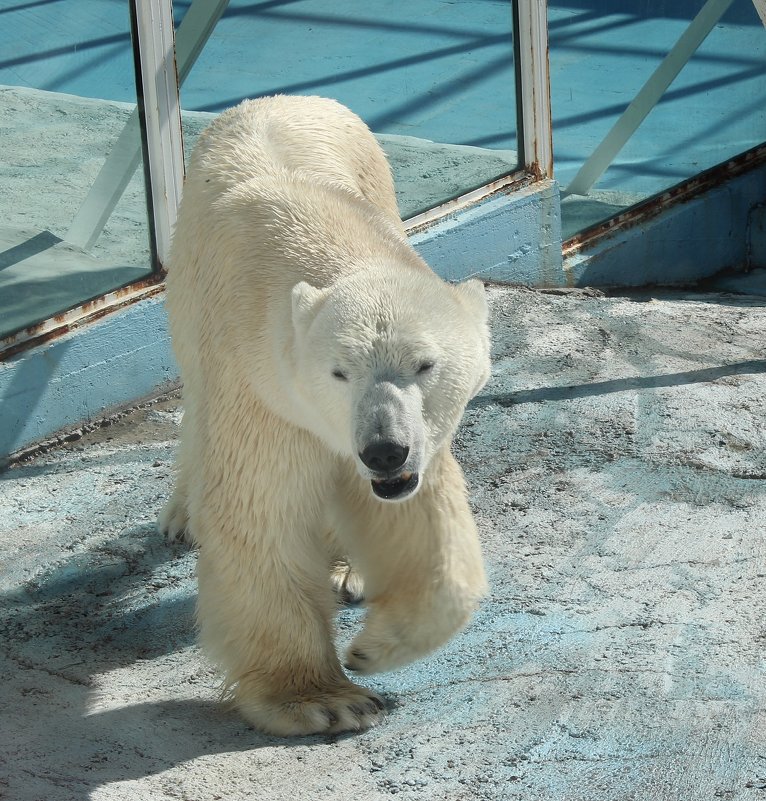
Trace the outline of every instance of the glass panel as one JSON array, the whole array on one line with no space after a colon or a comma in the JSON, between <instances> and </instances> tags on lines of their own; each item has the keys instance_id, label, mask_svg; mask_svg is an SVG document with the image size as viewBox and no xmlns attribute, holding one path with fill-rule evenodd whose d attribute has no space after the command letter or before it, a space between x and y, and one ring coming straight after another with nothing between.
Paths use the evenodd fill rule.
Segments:
<instances>
[{"instance_id":1,"label":"glass panel","mask_svg":"<svg viewBox=\"0 0 766 801\"><path fill-rule=\"evenodd\" d=\"M336 98L361 116L378 136L392 163L402 217L407 218L515 170L517 161L515 92L512 45L512 11L510 1L464 0L454 3L431 0L396 3L386 0L335 0L303 0L254 3L250 0L232 0L183 86L181 96L187 154L198 132L216 113L249 97L274 94L316 94ZM175 0L176 26L181 25L189 3Z\"/></svg>"},{"instance_id":2,"label":"glass panel","mask_svg":"<svg viewBox=\"0 0 766 801\"><path fill-rule=\"evenodd\" d=\"M681 181L765 141L766 134L766 30L751 0L736 0L722 16L712 3L706 6L713 14L713 28L637 129L587 194L574 194L563 199L562 212L565 238ZM549 0L549 18L555 174L565 192L568 185L691 24L705 4L700 0L629 0L617 4L611 0Z\"/></svg>"},{"instance_id":3,"label":"glass panel","mask_svg":"<svg viewBox=\"0 0 766 801\"><path fill-rule=\"evenodd\" d=\"M95 0L71 2L5 2L0 9L0 134L3 148L0 175L0 337L9 334L147 275L151 270L147 212L140 156L140 132L135 120L135 88L128 4Z\"/></svg>"}]
</instances>

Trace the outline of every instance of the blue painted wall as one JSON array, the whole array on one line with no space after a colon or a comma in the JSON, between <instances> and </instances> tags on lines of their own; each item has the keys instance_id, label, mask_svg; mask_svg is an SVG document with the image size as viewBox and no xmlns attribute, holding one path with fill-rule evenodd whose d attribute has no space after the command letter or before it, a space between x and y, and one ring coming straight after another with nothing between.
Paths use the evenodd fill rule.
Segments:
<instances>
[{"instance_id":1,"label":"blue painted wall","mask_svg":"<svg viewBox=\"0 0 766 801\"><path fill-rule=\"evenodd\" d=\"M724 270L748 267L766 267L761 261L766 251L762 244L763 237L759 232L759 209L766 200L766 165L762 165L696 198L669 208L659 215L629 228L617 230L589 248L566 259L564 269L569 284L579 286L601 286L688 285Z\"/></svg>"},{"instance_id":2,"label":"blue painted wall","mask_svg":"<svg viewBox=\"0 0 766 801\"><path fill-rule=\"evenodd\" d=\"M441 219L411 238L411 242L440 275L452 281L476 275L488 280L542 286L593 285L625 287L649 284L688 284L729 267L764 266L752 262L753 253L763 253L763 205L766 200L766 164L691 201L671 207L645 223L617 231L562 264L559 193L555 182L544 181L512 194L500 193ZM66 428L103 416L107 411L150 394L177 377L161 296L139 302L0 364L0 458Z\"/></svg>"},{"instance_id":3,"label":"blue painted wall","mask_svg":"<svg viewBox=\"0 0 766 801\"><path fill-rule=\"evenodd\" d=\"M59 430L101 417L108 410L141 398L177 376L178 372L172 355L163 303L156 297L132 305L0 364L0 458L35 442L47 438Z\"/></svg>"},{"instance_id":4,"label":"blue painted wall","mask_svg":"<svg viewBox=\"0 0 766 801\"><path fill-rule=\"evenodd\" d=\"M166 316L161 298L152 298L126 307L47 344L39 346L0 365L0 458L64 429L105 415L108 410L134 401L153 392L178 375L169 340ZM475 274L499 280L522 280L534 285L544 276L547 283L561 284L561 245L558 196L554 182L543 182L521 192L495 196L437 222L413 238L413 244L440 275L455 281Z\"/></svg>"}]
</instances>

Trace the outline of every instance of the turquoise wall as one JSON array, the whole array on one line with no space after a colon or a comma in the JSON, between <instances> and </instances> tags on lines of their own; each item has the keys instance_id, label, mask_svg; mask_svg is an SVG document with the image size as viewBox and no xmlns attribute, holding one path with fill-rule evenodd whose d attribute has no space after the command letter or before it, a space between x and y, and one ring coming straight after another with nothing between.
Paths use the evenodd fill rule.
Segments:
<instances>
[{"instance_id":1,"label":"turquoise wall","mask_svg":"<svg viewBox=\"0 0 766 801\"><path fill-rule=\"evenodd\" d=\"M451 281L473 276L492 281L540 286L592 286L633 287L655 283L688 285L726 268L737 268L745 265L766 267L753 261L753 254L766 254L762 208L766 198L766 166L762 165L693 200L669 208L629 228L615 232L562 262L559 192L554 181L544 181L515 193L498 193L473 206L451 213L410 238L413 244L439 274ZM0 364L0 458L86 421L97 419L114 409L155 392L178 378L170 344L162 295L126 307L50 342L24 352Z\"/></svg>"}]
</instances>

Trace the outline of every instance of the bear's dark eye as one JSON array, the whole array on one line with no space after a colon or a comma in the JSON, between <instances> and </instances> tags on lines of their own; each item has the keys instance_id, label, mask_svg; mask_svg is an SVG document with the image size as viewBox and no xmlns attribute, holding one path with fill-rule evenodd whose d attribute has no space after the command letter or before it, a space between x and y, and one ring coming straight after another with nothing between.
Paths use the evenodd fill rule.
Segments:
<instances>
[{"instance_id":1,"label":"bear's dark eye","mask_svg":"<svg viewBox=\"0 0 766 801\"><path fill-rule=\"evenodd\" d=\"M347 381L347 376L339 369L335 369L332 373L333 377L341 381Z\"/></svg>"},{"instance_id":2,"label":"bear's dark eye","mask_svg":"<svg viewBox=\"0 0 766 801\"><path fill-rule=\"evenodd\" d=\"M421 363L417 370L417 374L423 374L427 373L432 370L434 366L434 362L430 361L426 361Z\"/></svg>"}]
</instances>

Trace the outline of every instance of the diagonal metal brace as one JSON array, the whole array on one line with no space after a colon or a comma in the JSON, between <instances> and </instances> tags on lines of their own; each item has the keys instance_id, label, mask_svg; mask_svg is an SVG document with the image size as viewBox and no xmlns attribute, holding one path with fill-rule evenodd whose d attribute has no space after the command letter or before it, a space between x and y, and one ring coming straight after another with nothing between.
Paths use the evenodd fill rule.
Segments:
<instances>
[{"instance_id":1,"label":"diagonal metal brace","mask_svg":"<svg viewBox=\"0 0 766 801\"><path fill-rule=\"evenodd\" d=\"M729 7L734 0L708 0L659 66L644 85L602 141L582 166L574 178L561 194L562 198L571 195L587 195L594 184L612 163L615 157L660 100L666 90Z\"/></svg>"},{"instance_id":2,"label":"diagonal metal brace","mask_svg":"<svg viewBox=\"0 0 766 801\"><path fill-rule=\"evenodd\" d=\"M134 109L71 224L64 240L87 251L95 243L141 161L141 143L138 110ZM185 80L217 23L228 5L228 0L193 0L176 34L176 57L179 85Z\"/></svg>"}]
</instances>

